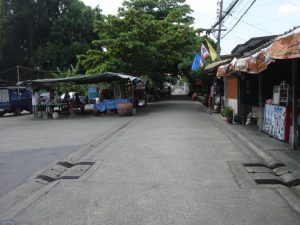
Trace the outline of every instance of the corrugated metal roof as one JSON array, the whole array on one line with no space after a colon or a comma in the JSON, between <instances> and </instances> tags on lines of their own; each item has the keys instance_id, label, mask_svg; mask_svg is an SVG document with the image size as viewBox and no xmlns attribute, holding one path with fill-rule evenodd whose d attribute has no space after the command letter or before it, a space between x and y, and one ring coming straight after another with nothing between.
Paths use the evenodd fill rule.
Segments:
<instances>
[{"instance_id":1,"label":"corrugated metal roof","mask_svg":"<svg viewBox=\"0 0 300 225\"><path fill-rule=\"evenodd\" d=\"M255 37L250 39L246 42L244 44L240 44L235 47L231 52L233 56L237 57L250 56L247 53L269 42L274 40L277 35L273 35L271 36Z\"/></svg>"}]
</instances>

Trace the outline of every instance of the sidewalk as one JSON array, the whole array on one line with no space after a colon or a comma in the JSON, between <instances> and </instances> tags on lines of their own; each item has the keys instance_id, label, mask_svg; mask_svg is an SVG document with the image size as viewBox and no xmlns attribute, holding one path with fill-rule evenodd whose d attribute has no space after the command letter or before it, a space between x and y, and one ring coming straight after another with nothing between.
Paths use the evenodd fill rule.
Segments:
<instances>
[{"instance_id":1,"label":"sidewalk","mask_svg":"<svg viewBox=\"0 0 300 225\"><path fill-rule=\"evenodd\" d=\"M262 152L266 153L271 157L288 165L300 171L300 151L294 150L291 149L291 145L288 143L280 141L274 138L263 132L259 132L257 127L252 125L233 125L228 123L224 120L220 114L211 114L214 119L220 122L228 129L236 135L242 136L247 142L251 143L258 149ZM260 154L259 152L255 154Z\"/></svg>"},{"instance_id":2,"label":"sidewalk","mask_svg":"<svg viewBox=\"0 0 300 225\"><path fill-rule=\"evenodd\" d=\"M256 157L260 158L262 162L276 162L283 163L293 175L300 181L300 150L292 150L290 144L278 140L274 138L263 132L259 132L258 127L251 125L233 125L226 122L220 114L212 113L211 116L218 124L222 126L233 135L234 135L237 143L241 148L246 148L252 152L248 152L250 157L255 161ZM277 189L277 191L290 205L293 208L300 213L300 185L296 185L288 189ZM206 111L205 107L204 107L200 109Z\"/></svg>"}]
</instances>

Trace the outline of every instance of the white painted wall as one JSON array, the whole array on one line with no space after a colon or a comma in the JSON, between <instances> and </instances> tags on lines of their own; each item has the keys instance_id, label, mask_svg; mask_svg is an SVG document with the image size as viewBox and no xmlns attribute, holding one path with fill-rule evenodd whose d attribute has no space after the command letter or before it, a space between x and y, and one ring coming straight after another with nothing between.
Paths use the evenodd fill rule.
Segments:
<instances>
[{"instance_id":1,"label":"white painted wall","mask_svg":"<svg viewBox=\"0 0 300 225\"><path fill-rule=\"evenodd\" d=\"M238 103L237 99L234 99L228 98L228 106L230 106L234 109L234 113L237 113L238 109Z\"/></svg>"}]
</instances>

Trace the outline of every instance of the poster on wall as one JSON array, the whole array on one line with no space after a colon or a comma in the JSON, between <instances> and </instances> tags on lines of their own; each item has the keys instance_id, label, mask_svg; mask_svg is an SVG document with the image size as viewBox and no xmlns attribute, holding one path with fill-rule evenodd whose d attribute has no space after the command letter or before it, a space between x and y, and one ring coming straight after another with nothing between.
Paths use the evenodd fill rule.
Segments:
<instances>
[{"instance_id":1,"label":"poster on wall","mask_svg":"<svg viewBox=\"0 0 300 225\"><path fill-rule=\"evenodd\" d=\"M286 107L279 106L266 104L265 107L264 124L263 131L267 133L276 138L280 140L285 141L286 133Z\"/></svg>"}]
</instances>

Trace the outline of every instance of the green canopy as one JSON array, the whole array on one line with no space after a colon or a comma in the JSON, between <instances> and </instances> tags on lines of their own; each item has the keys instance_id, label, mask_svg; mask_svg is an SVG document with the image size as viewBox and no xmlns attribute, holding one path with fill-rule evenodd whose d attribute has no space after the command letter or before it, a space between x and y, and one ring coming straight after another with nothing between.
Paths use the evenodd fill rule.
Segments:
<instances>
[{"instance_id":1,"label":"green canopy","mask_svg":"<svg viewBox=\"0 0 300 225\"><path fill-rule=\"evenodd\" d=\"M228 59L224 60L212 63L206 66L204 70L205 73L209 73L214 71L215 70L220 66L229 62L230 60L231 62L231 59Z\"/></svg>"},{"instance_id":2,"label":"green canopy","mask_svg":"<svg viewBox=\"0 0 300 225\"><path fill-rule=\"evenodd\" d=\"M48 86L52 86L60 84L65 84L69 85L78 84L86 84L104 82L109 82L123 80L129 80L133 82L134 83L144 83L144 81L140 78L128 75L121 74L119 73L105 72L105 73L90 75L82 75L74 77L61 78L45 79L30 80L18 82L18 85Z\"/></svg>"}]
</instances>

